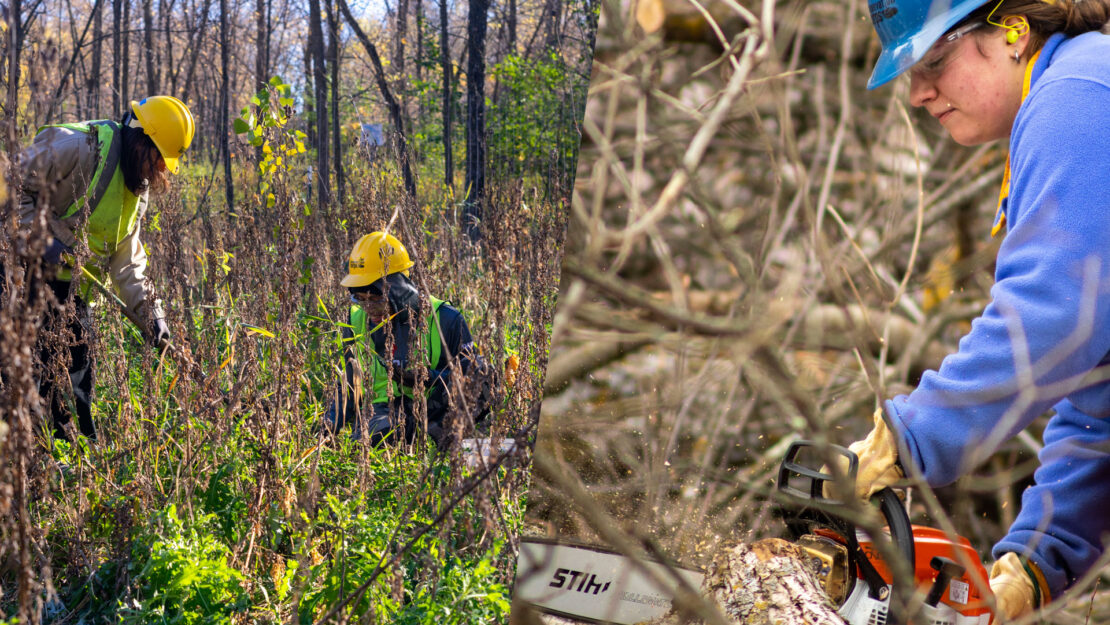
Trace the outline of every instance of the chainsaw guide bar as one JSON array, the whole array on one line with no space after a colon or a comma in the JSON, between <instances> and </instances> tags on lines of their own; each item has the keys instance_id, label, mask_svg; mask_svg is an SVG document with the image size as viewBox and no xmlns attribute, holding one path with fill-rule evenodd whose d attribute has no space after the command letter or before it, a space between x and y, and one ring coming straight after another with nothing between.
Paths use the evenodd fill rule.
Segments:
<instances>
[{"instance_id":1,"label":"chainsaw guide bar","mask_svg":"<svg viewBox=\"0 0 1110 625\"><path fill-rule=\"evenodd\" d=\"M904 502L890 487L870 498L887 525L871 537L849 520L861 504L828 496L825 489L839 477L855 480L859 458L847 448L808 441L794 441L781 462L776 488L781 505L779 511L789 536L813 566L819 584L848 625L989 625L993 620L991 593L982 561L967 539L929 527L911 524ZM659 618L669 613L674 597L683 586L699 589L705 573L648 559L632 557L608 548L543 538L521 538L519 549L514 595L544 613L587 622L631 625ZM840 477L829 473L824 464L840 455L847 468ZM834 485L829 492L855 493L854 483ZM883 560L886 553L900 560L895 567ZM905 602L911 594L925 599ZM895 580L893 569L901 571Z\"/></svg>"},{"instance_id":2,"label":"chainsaw guide bar","mask_svg":"<svg viewBox=\"0 0 1110 625\"><path fill-rule=\"evenodd\" d=\"M593 623L609 623L628 625L661 617L669 611L674 597L683 581L695 590L700 587L704 574L698 571L647 559L634 558L607 548L541 538L522 538L520 542L514 596L531 604L541 612Z\"/></svg>"}]
</instances>

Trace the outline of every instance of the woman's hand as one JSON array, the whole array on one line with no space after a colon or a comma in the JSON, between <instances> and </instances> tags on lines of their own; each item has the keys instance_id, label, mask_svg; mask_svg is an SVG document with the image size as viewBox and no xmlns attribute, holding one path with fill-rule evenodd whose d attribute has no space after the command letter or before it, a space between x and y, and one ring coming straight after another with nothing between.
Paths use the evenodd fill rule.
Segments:
<instances>
[{"instance_id":1,"label":"woman's hand","mask_svg":"<svg viewBox=\"0 0 1110 625\"><path fill-rule=\"evenodd\" d=\"M855 497L867 502L872 495L901 480L904 476L897 460L897 440L883 417L882 409L878 408L873 415L874 427L867 437L850 445L849 449L857 455L859 461L855 482ZM845 457L839 461L842 472L847 475L849 460ZM830 485L826 484L825 490L826 497L836 498L834 492L830 492Z\"/></svg>"},{"instance_id":2,"label":"woman's hand","mask_svg":"<svg viewBox=\"0 0 1110 625\"><path fill-rule=\"evenodd\" d=\"M886 421L883 417L882 408L878 408L873 415L874 428L864 440L855 442L848 447L859 457L859 463L855 486L857 497L866 501L877 492L896 483L904 477L897 460L897 444L894 434L889 428Z\"/></svg>"},{"instance_id":3,"label":"woman's hand","mask_svg":"<svg viewBox=\"0 0 1110 625\"><path fill-rule=\"evenodd\" d=\"M1043 578L1035 563L1028 561L1024 563L1015 553L1009 552L992 565L989 583L997 604L998 616L1005 621L1012 621L1027 615L1049 600L1047 588L1043 581L1035 579L1038 575Z\"/></svg>"}]
</instances>

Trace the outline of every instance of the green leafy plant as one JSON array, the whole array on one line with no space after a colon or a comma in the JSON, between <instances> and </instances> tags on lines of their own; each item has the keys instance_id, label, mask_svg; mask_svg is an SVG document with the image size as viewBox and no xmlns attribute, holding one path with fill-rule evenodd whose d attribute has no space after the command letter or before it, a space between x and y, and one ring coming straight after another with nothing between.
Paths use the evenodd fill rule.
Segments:
<instances>
[{"instance_id":1,"label":"green leafy plant","mask_svg":"<svg viewBox=\"0 0 1110 625\"><path fill-rule=\"evenodd\" d=\"M139 586L136 598L119 610L120 622L128 624L166 623L176 625L201 625L231 623L233 616L246 610L252 602L242 587L243 575L228 564L228 548L202 529L188 526L178 518L175 504L171 504L157 516L158 534L136 544L132 565L135 583ZM201 522L211 522L212 517L202 517Z\"/></svg>"},{"instance_id":2,"label":"green leafy plant","mask_svg":"<svg viewBox=\"0 0 1110 625\"><path fill-rule=\"evenodd\" d=\"M240 117L233 120L233 128L236 134L245 135L249 144L261 149L262 155L257 166L260 177L260 192L265 199L265 208L272 208L277 200L273 188L276 179L285 177L293 168L290 158L306 152L304 141L306 137L305 132L287 127L295 101L292 95L292 87L277 76L273 76L266 87L260 90L250 99L251 104L241 110Z\"/></svg>"}]
</instances>

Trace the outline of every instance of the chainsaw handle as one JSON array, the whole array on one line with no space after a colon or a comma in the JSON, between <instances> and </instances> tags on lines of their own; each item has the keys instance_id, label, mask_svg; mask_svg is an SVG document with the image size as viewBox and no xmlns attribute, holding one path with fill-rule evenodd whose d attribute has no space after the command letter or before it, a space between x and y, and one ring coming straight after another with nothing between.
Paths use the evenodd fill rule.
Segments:
<instances>
[{"instance_id":1,"label":"chainsaw handle","mask_svg":"<svg viewBox=\"0 0 1110 625\"><path fill-rule=\"evenodd\" d=\"M780 465L776 487L781 493L798 499L812 501L834 509L844 506L846 502L825 498L824 489L825 484L834 480L834 475L811 467L798 460L799 454L805 449L818 448L817 442L807 440L796 440L790 446ZM891 539L911 564L914 562L914 548L912 530L906 509L898 495L891 488L887 487L872 496L871 501L877 505L890 530ZM844 457L848 462L846 476L854 480L857 474L859 463L858 455L848 448L837 445L826 445L830 453ZM801 487L794 485L791 478L803 480Z\"/></svg>"},{"instance_id":2,"label":"chainsaw handle","mask_svg":"<svg viewBox=\"0 0 1110 625\"><path fill-rule=\"evenodd\" d=\"M886 487L871 497L871 501L878 504L882 515L887 523L892 541L911 567L915 564L915 547L912 527L905 507L901 499L893 489Z\"/></svg>"},{"instance_id":3,"label":"chainsaw handle","mask_svg":"<svg viewBox=\"0 0 1110 625\"><path fill-rule=\"evenodd\" d=\"M814 468L798 458L803 449L819 447L814 441L798 440L792 443L780 465L776 487L779 492L794 499L819 504L812 507L804 503L801 511L783 514L788 530L795 539L808 532L813 525L822 525L832 528L845 537L852 561L856 563L874 594L886 585L877 571L860 549L854 524L848 521L847 502L825 497L824 486L835 479L835 475ZM877 506L887 525L893 545L906 559L910 566L914 567L915 553L913 532L907 512L901 498L888 486L872 496L870 501ZM843 456L847 461L846 476L854 480L858 470L859 458L852 450L836 445L821 445L831 454Z\"/></svg>"},{"instance_id":4,"label":"chainsaw handle","mask_svg":"<svg viewBox=\"0 0 1110 625\"><path fill-rule=\"evenodd\" d=\"M797 440L792 442L779 468L777 484L777 489L784 494L804 500L810 500L827 505L839 505L843 502L827 498L824 494L824 484L834 481L835 476L831 473L826 473L798 461L798 456L804 449L817 448L817 443L809 440ZM859 463L858 456L849 449L838 445L827 445L829 452L844 457L848 462L846 476L855 481ZM805 480L803 487L794 486L793 479Z\"/></svg>"}]
</instances>

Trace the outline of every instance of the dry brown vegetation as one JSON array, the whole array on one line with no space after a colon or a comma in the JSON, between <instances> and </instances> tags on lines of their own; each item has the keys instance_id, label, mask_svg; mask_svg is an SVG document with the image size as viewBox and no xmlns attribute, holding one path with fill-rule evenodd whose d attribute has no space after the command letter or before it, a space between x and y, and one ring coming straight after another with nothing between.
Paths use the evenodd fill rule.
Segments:
<instances>
[{"instance_id":1,"label":"dry brown vegetation","mask_svg":"<svg viewBox=\"0 0 1110 625\"><path fill-rule=\"evenodd\" d=\"M401 2L376 22L339 17L345 2L264 0L256 2L50 2L15 3L1 15L4 179L0 186L0 440L0 623L490 622L505 619L515 562L514 544L527 489L569 200L595 10L586 2L478 2L470 20L465 3ZM108 300L101 299L93 313L98 441L54 442L47 433L32 366L39 340L71 341L66 331L45 337L44 302L29 295L48 238L44 221L29 229L18 224L18 167L9 167L42 123L119 116L135 94L179 94L196 113L199 134L170 194L155 199L142 225L154 291L165 303L175 345L162 359ZM438 452L421 432L413 446L371 448L346 436L321 437L319 422L332 397L341 363L338 336L350 310L349 294L337 285L351 247L362 234L382 228L399 236L417 263L412 276L424 292L447 300L463 312L496 388L488 432L496 440L514 436L521 445L486 466L468 467L457 445ZM450 399L459 437L474 436L475 388L461 378ZM359 123L384 121L387 145L372 148L359 141ZM484 103L485 129L464 112L467 99ZM470 26L488 28L486 46L468 50ZM388 71L374 72L367 41L381 48ZM467 196L474 171L486 176L482 196ZM64 383L66 362L44 363ZM358 21L370 32L364 42L350 31ZM388 92L400 101L386 122ZM246 130L231 123L243 105ZM111 29L112 18L143 26Z\"/></svg>"}]
</instances>

